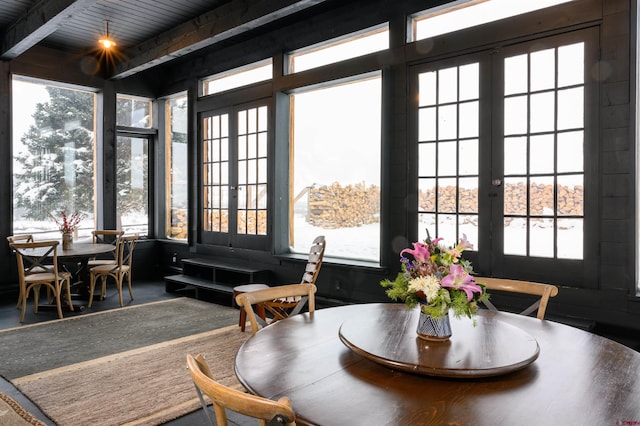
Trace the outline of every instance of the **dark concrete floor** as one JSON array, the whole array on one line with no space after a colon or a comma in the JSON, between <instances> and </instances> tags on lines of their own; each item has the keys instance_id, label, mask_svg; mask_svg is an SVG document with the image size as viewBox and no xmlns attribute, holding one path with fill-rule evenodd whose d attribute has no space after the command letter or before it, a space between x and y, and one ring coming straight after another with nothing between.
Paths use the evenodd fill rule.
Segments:
<instances>
[{"instance_id":1,"label":"dark concrete floor","mask_svg":"<svg viewBox=\"0 0 640 426\"><path fill-rule=\"evenodd\" d=\"M0 299L0 329L5 329L57 319L57 311L53 309L41 309L39 313L34 314L32 300L29 298L24 324L19 322L20 310L16 308L17 294L1 294ZM190 294L172 293L165 292L164 281L149 281L145 282L134 282L133 287L135 300L129 302L129 296L126 289L123 296L125 306L133 304L137 305L149 302L181 297ZM22 406L48 425L56 425L49 419L27 398L23 395L9 382L0 377L0 390L17 400ZM107 287L107 297L101 301L94 301L91 308L85 308L76 312L64 311L64 318L95 312L119 308L118 294L113 285ZM197 426L210 424L202 410L199 410L165 424L171 426ZM255 420L238 414L228 412L230 425L246 426L256 424ZM74 304L86 304L86 300L74 300Z\"/></svg>"}]
</instances>

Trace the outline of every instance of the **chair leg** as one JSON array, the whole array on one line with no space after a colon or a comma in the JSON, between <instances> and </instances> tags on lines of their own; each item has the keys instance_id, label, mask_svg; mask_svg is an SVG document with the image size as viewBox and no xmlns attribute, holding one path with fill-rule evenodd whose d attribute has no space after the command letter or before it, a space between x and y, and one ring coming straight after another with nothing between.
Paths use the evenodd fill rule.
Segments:
<instances>
[{"instance_id":1,"label":"chair leg","mask_svg":"<svg viewBox=\"0 0 640 426\"><path fill-rule=\"evenodd\" d=\"M24 290L23 296L22 299L22 308L21 312L20 321L21 323L24 322L24 318L26 314L27 302L27 298L29 290L29 289L27 286Z\"/></svg>"},{"instance_id":2,"label":"chair leg","mask_svg":"<svg viewBox=\"0 0 640 426\"><path fill-rule=\"evenodd\" d=\"M46 286L47 299L47 303L50 304L54 303L51 295L51 288L48 286Z\"/></svg>"},{"instance_id":3,"label":"chair leg","mask_svg":"<svg viewBox=\"0 0 640 426\"><path fill-rule=\"evenodd\" d=\"M59 319L62 319L63 317L61 303L61 287L57 286L57 291L55 291L55 297L58 315Z\"/></svg>"},{"instance_id":4,"label":"chair leg","mask_svg":"<svg viewBox=\"0 0 640 426\"><path fill-rule=\"evenodd\" d=\"M34 313L38 313L39 297L40 289L40 285L35 285L31 288L33 288L34 298Z\"/></svg>"},{"instance_id":5,"label":"chair leg","mask_svg":"<svg viewBox=\"0 0 640 426\"><path fill-rule=\"evenodd\" d=\"M240 307L239 320L239 325L241 329L242 333L243 332L245 331L246 321L246 312L243 307ZM260 303L256 305L256 311L257 315L265 321L266 321L266 314L264 304Z\"/></svg>"},{"instance_id":6,"label":"chair leg","mask_svg":"<svg viewBox=\"0 0 640 426\"><path fill-rule=\"evenodd\" d=\"M131 300L134 300L134 298L132 290L132 284L131 273L129 270L126 274L127 278L128 286L130 297Z\"/></svg>"},{"instance_id":7,"label":"chair leg","mask_svg":"<svg viewBox=\"0 0 640 426\"><path fill-rule=\"evenodd\" d=\"M92 273L90 273L90 277L89 294L89 298L88 307L90 308L92 305L94 293L96 277L96 274Z\"/></svg>"},{"instance_id":8,"label":"chair leg","mask_svg":"<svg viewBox=\"0 0 640 426\"><path fill-rule=\"evenodd\" d=\"M23 286L20 286L19 291L19 296L18 301L16 305L16 309L20 309L22 305L22 300L24 297L24 291L22 287Z\"/></svg>"},{"instance_id":9,"label":"chair leg","mask_svg":"<svg viewBox=\"0 0 640 426\"><path fill-rule=\"evenodd\" d=\"M240 306L239 309L240 310L239 315L239 320L238 324L243 332L245 331L246 321L246 312L242 306ZM260 304L256 304L256 312L259 317L266 321L266 315L265 308L263 303L258 303ZM231 299L235 302L236 296L243 293L239 291L234 291Z\"/></svg>"},{"instance_id":10,"label":"chair leg","mask_svg":"<svg viewBox=\"0 0 640 426\"><path fill-rule=\"evenodd\" d=\"M74 309L71 297L70 288L70 278L66 278L62 283L62 288L65 292L67 300L67 303L70 311L74 311Z\"/></svg>"},{"instance_id":11,"label":"chair leg","mask_svg":"<svg viewBox=\"0 0 640 426\"><path fill-rule=\"evenodd\" d=\"M114 277L116 281L117 291L118 291L120 307L123 307L123 302L122 287L123 275L119 272L118 275Z\"/></svg>"},{"instance_id":12,"label":"chair leg","mask_svg":"<svg viewBox=\"0 0 640 426\"><path fill-rule=\"evenodd\" d=\"M240 307L239 320L239 325L241 329L242 333L243 332L245 331L246 317L246 312L244 308L245 307Z\"/></svg>"},{"instance_id":13,"label":"chair leg","mask_svg":"<svg viewBox=\"0 0 640 426\"><path fill-rule=\"evenodd\" d=\"M266 320L266 315L265 308L265 304L261 303L260 303L256 305L256 312L260 318L262 318L265 322Z\"/></svg>"},{"instance_id":14,"label":"chair leg","mask_svg":"<svg viewBox=\"0 0 640 426\"><path fill-rule=\"evenodd\" d=\"M106 297L106 286L109 275L102 275L101 278L101 300L104 300ZM117 281L117 279L114 275L114 279L116 279Z\"/></svg>"}]
</instances>

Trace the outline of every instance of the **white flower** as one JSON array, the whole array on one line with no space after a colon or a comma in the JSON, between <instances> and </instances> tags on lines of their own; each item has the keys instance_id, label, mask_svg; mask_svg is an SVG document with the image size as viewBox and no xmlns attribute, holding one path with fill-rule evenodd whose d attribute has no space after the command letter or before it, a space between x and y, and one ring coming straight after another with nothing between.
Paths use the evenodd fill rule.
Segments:
<instances>
[{"instance_id":1,"label":"white flower","mask_svg":"<svg viewBox=\"0 0 640 426\"><path fill-rule=\"evenodd\" d=\"M440 284L439 279L435 276L432 275L424 277L424 276L413 278L409 283L408 290L413 292L422 291L427 299L427 302L429 302L435 298L438 294L440 288Z\"/></svg>"}]
</instances>

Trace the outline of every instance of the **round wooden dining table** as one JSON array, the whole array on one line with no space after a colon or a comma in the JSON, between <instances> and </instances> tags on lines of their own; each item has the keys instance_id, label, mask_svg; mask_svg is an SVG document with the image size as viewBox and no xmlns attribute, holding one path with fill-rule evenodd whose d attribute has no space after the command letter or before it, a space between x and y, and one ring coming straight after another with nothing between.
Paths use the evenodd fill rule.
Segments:
<instances>
[{"instance_id":1,"label":"round wooden dining table","mask_svg":"<svg viewBox=\"0 0 640 426\"><path fill-rule=\"evenodd\" d=\"M290 397L299 425L434 425L445 424L468 425L611 425L640 424L640 353L609 339L563 324L510 313L480 310L477 316L515 327L533 338L539 346L537 358L514 371L488 377L453 378L413 373L376 362L344 344L340 338L340 326L367 318L374 322L381 318L389 318L388 311L395 310L393 317L401 328L418 322L418 309L408 310L401 304L382 303L341 306L298 315L277 322L261 330L243 344L236 356L235 369L239 381L253 394L272 399ZM473 343L474 358L497 356L512 349L507 339ZM398 342L392 335L381 332L379 338L387 342L386 352L393 353ZM448 345L456 345L456 322L452 321L453 334ZM373 344L374 348L385 348L385 342ZM458 338L463 339L466 333L459 333Z\"/></svg>"},{"instance_id":2,"label":"round wooden dining table","mask_svg":"<svg viewBox=\"0 0 640 426\"><path fill-rule=\"evenodd\" d=\"M57 255L59 267L63 270L67 270L65 264L75 264L75 270L69 270L72 274L72 281L71 285L74 289L71 296L74 299L80 298L87 299L89 295L89 277L88 260L99 255L109 253L115 251L115 245L111 244L86 242L79 243L74 243L71 248L66 250L62 249L62 244L58 245ZM38 248L32 250L34 255L43 255L46 250ZM74 309L82 310L84 305L74 305ZM44 303L41 307L45 309L50 307Z\"/></svg>"},{"instance_id":3,"label":"round wooden dining table","mask_svg":"<svg viewBox=\"0 0 640 426\"><path fill-rule=\"evenodd\" d=\"M93 258L99 255L115 251L115 245L111 244L86 242L88 243L74 243L71 248L64 250L61 244L58 248L57 256L59 264L70 263L76 263L79 265L74 276L76 282L75 284L83 283L84 285L88 285L89 272L87 266L89 259Z\"/></svg>"}]
</instances>

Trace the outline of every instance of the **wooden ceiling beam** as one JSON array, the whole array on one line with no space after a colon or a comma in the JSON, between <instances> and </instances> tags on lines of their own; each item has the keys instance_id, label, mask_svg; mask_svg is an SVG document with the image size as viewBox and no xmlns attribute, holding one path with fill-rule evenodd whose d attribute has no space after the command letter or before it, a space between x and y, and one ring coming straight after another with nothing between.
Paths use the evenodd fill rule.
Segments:
<instances>
[{"instance_id":1,"label":"wooden ceiling beam","mask_svg":"<svg viewBox=\"0 0 640 426\"><path fill-rule=\"evenodd\" d=\"M117 65L111 77L115 79L120 79L185 55L237 35L243 33L323 2L326 0L234 0L218 8L206 13L162 34L137 45L125 51L123 56L127 59Z\"/></svg>"},{"instance_id":2,"label":"wooden ceiling beam","mask_svg":"<svg viewBox=\"0 0 640 426\"><path fill-rule=\"evenodd\" d=\"M74 14L80 12L96 3L99 0L43 0L37 4L13 23L3 35L0 44L0 59L12 59L17 57L52 33L66 21L72 19Z\"/></svg>"}]
</instances>

